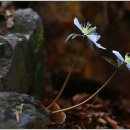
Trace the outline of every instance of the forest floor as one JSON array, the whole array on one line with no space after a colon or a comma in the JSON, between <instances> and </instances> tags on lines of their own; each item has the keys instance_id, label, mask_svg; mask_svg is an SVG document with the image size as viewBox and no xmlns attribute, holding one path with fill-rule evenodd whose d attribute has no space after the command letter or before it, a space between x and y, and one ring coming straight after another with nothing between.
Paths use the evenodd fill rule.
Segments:
<instances>
[{"instance_id":1,"label":"forest floor","mask_svg":"<svg viewBox=\"0 0 130 130\"><path fill-rule=\"evenodd\" d=\"M125 99L121 96L117 96L117 98L115 99L109 98L111 99L104 99L100 96L95 99L94 98L94 102L89 104L85 104L79 107L72 110L68 111L65 112L66 116L66 119L64 123L60 124L52 124L48 127L50 128L57 129L85 129L90 128L88 129L94 128L98 128L98 129L102 128L106 129L107 128L117 129L118 128L130 128L130 106L129 104L130 100L126 99ZM82 101L91 95L84 92L81 93L73 95L71 98L65 98L63 97L59 99L57 103L62 107L60 108L65 108L76 104ZM53 95L56 95L55 91L52 92L54 92Z\"/></svg>"}]
</instances>

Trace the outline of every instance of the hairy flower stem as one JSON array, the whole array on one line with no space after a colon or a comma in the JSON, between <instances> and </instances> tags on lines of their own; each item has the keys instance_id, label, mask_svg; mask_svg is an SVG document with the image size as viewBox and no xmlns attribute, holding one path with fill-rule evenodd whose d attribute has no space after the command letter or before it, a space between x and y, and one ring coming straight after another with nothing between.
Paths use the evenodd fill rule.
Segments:
<instances>
[{"instance_id":1,"label":"hairy flower stem","mask_svg":"<svg viewBox=\"0 0 130 130\"><path fill-rule=\"evenodd\" d=\"M80 53L80 49L79 52L78 50L74 60L73 61L72 65L66 78L60 90L60 91L56 97L53 101L48 107L47 105L47 109L48 109L55 104L58 99L59 99L65 88L69 80L72 73L74 67L76 63L78 57Z\"/></svg>"},{"instance_id":2,"label":"hairy flower stem","mask_svg":"<svg viewBox=\"0 0 130 130\"><path fill-rule=\"evenodd\" d=\"M116 74L118 72L119 68L114 71L114 72L104 84L92 95L88 98L82 102L76 105L63 109L62 109L55 111L51 112L54 113L52 114L62 112L66 111L71 110L80 106L91 100L93 98L105 87Z\"/></svg>"}]
</instances>

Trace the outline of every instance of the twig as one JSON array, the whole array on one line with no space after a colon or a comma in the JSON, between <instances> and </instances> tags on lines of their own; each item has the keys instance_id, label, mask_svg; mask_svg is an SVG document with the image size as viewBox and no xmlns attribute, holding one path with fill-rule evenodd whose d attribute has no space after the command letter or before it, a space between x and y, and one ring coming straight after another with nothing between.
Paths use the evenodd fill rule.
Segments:
<instances>
[{"instance_id":1,"label":"twig","mask_svg":"<svg viewBox=\"0 0 130 130\"><path fill-rule=\"evenodd\" d=\"M56 102L59 98L63 92L69 80L71 75L76 62L78 57L80 53L80 50L79 50L76 55L71 67L67 76L62 86L60 91L56 97L53 101L47 108L48 109L53 105L55 104L53 103L57 103Z\"/></svg>"},{"instance_id":2,"label":"twig","mask_svg":"<svg viewBox=\"0 0 130 130\"><path fill-rule=\"evenodd\" d=\"M62 109L55 111L51 112L54 113L52 114L57 113L62 111L66 112L65 111L71 110L80 106L91 100L93 98L107 85L111 79L115 76L119 69L120 68L116 69L112 75L110 77L98 90L92 95L84 101L76 105L63 109Z\"/></svg>"}]
</instances>

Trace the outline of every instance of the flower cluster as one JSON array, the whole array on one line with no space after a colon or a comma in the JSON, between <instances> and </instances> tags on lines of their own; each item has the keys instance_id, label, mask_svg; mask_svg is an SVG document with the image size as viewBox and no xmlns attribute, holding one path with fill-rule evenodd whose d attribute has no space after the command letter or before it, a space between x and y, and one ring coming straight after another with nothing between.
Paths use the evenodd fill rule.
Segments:
<instances>
[{"instance_id":1,"label":"flower cluster","mask_svg":"<svg viewBox=\"0 0 130 130\"><path fill-rule=\"evenodd\" d=\"M67 41L71 38L73 39L77 37L78 36L88 37L87 38L91 46L95 45L96 47L101 49L106 50L106 48L99 44L98 41L99 40L101 36L96 32L96 27L92 27L90 23L88 22L85 24L80 24L77 18L74 18L74 24L79 28L82 33L82 35L80 34L76 34L74 33L69 35L66 40ZM115 62L111 59L109 57L109 61L108 58L105 58L108 62L119 68L124 68L121 66L126 65L126 67L129 71L130 69L130 55L129 57L127 52L124 59L121 54L117 51L116 50L112 50L112 52L117 58L117 60L116 64L118 65L115 65Z\"/></svg>"}]
</instances>

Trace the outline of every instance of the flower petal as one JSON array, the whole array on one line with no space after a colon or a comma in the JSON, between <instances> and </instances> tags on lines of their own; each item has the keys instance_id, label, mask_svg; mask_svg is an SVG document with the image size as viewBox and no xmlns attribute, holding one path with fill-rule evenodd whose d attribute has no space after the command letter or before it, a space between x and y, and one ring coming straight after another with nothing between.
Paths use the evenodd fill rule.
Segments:
<instances>
[{"instance_id":1,"label":"flower petal","mask_svg":"<svg viewBox=\"0 0 130 130\"><path fill-rule=\"evenodd\" d=\"M130 71L130 63L127 63L126 66Z\"/></svg>"},{"instance_id":2,"label":"flower petal","mask_svg":"<svg viewBox=\"0 0 130 130\"><path fill-rule=\"evenodd\" d=\"M116 55L117 58L123 62L124 62L124 59L121 54L117 51L113 50L112 53Z\"/></svg>"},{"instance_id":3,"label":"flower petal","mask_svg":"<svg viewBox=\"0 0 130 130\"><path fill-rule=\"evenodd\" d=\"M83 34L83 30L82 27L77 18L74 18L74 23L81 31Z\"/></svg>"},{"instance_id":4,"label":"flower petal","mask_svg":"<svg viewBox=\"0 0 130 130\"><path fill-rule=\"evenodd\" d=\"M88 39L94 44L96 45L96 47L103 49L107 49L105 48L98 43L97 42L101 36L99 35L91 34L93 35L87 35Z\"/></svg>"},{"instance_id":5,"label":"flower petal","mask_svg":"<svg viewBox=\"0 0 130 130\"><path fill-rule=\"evenodd\" d=\"M106 50L106 48L102 46L98 43L95 43L95 45L99 48Z\"/></svg>"},{"instance_id":6,"label":"flower petal","mask_svg":"<svg viewBox=\"0 0 130 130\"><path fill-rule=\"evenodd\" d=\"M99 40L101 36L99 35L91 34L93 35L87 35L88 38L95 43Z\"/></svg>"}]
</instances>

